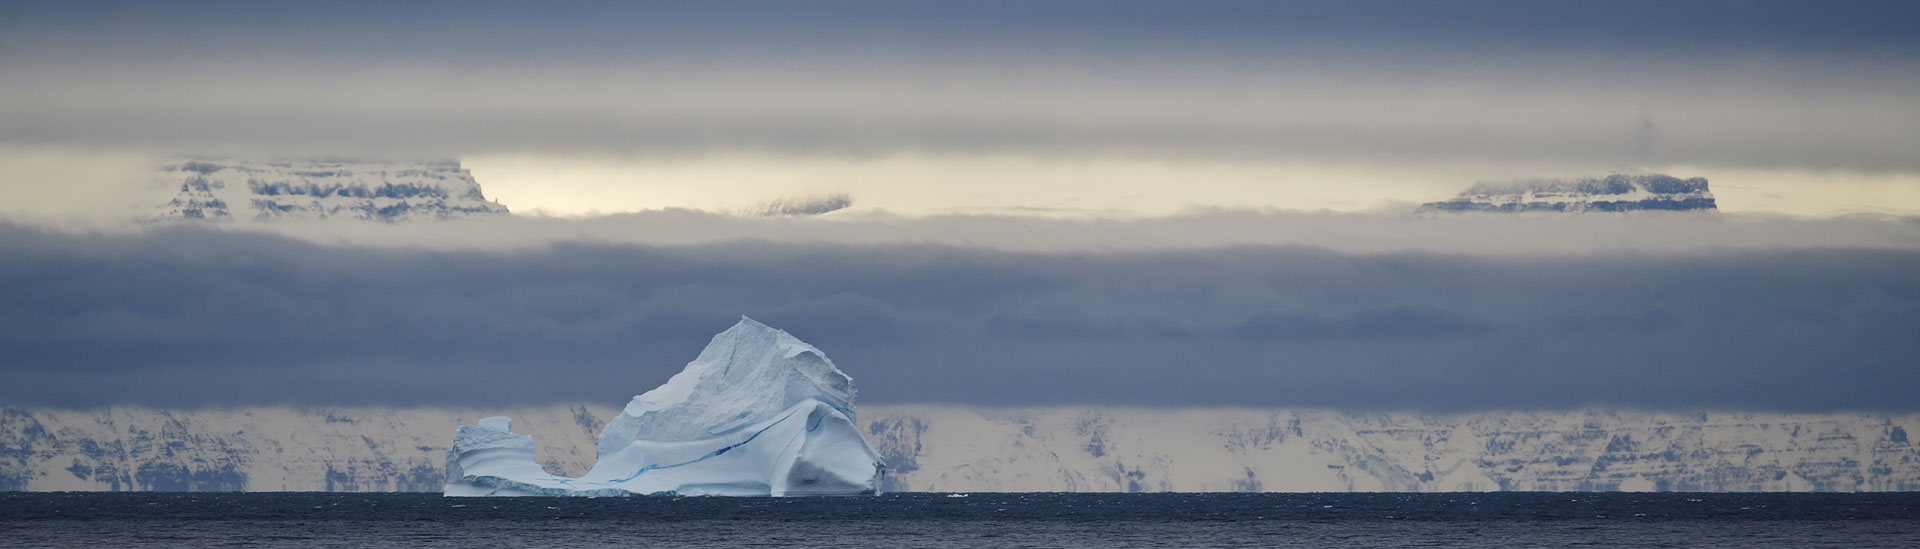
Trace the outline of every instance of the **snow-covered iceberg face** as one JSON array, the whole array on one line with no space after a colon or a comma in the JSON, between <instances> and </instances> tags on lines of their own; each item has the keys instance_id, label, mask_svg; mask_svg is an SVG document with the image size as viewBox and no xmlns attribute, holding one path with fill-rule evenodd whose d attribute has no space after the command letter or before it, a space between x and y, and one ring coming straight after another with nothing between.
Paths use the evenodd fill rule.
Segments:
<instances>
[{"instance_id":1,"label":"snow-covered iceberg face","mask_svg":"<svg viewBox=\"0 0 1920 549\"><path fill-rule=\"evenodd\" d=\"M598 439L601 457L641 439L668 442L706 439L772 418L778 413L808 400L819 401L852 418L854 391L851 379L835 368L818 349L786 333L745 318L739 324L715 336L699 357L664 385L635 397L604 430Z\"/></svg>"},{"instance_id":2,"label":"snow-covered iceberg face","mask_svg":"<svg viewBox=\"0 0 1920 549\"><path fill-rule=\"evenodd\" d=\"M565 478L547 474L534 462L532 438L512 434L507 418L486 418L477 426L461 426L448 453L446 495L573 495L592 496L646 494L770 496L876 493L884 464L854 425L853 382L817 349L789 335L744 317L739 324L714 337L702 354L664 385L634 398L600 435L597 464L582 478Z\"/></svg>"}]
</instances>

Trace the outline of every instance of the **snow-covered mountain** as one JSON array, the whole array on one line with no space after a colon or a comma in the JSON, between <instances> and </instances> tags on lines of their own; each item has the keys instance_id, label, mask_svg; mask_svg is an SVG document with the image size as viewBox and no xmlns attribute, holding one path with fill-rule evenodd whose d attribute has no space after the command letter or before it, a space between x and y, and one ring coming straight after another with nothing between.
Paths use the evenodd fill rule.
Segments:
<instances>
[{"instance_id":1,"label":"snow-covered mountain","mask_svg":"<svg viewBox=\"0 0 1920 549\"><path fill-rule=\"evenodd\" d=\"M1660 211L1713 211L1718 209L1705 178L1682 179L1660 174L1634 175L1616 174L1597 178L1563 179L1535 179L1504 183L1480 183L1446 201L1426 203L1418 209L1422 212L1489 212L1512 213L1535 212L1621 212L1651 210Z\"/></svg>"},{"instance_id":2,"label":"snow-covered mountain","mask_svg":"<svg viewBox=\"0 0 1920 549\"><path fill-rule=\"evenodd\" d=\"M883 486L890 491L1120 491L1785 490L1854 491L1920 490L1920 450L1907 434L1920 427L1918 415L1713 413L1684 414L1592 411L1483 413L1458 415L1356 414L1322 411L1218 409L1019 409L872 405L859 408L859 427L889 466ZM592 405L483 410L352 408L305 410L274 408L180 411L127 408L82 411L0 408L0 489L65 490L440 491L448 432L492 414L510 416L516 432L533 435L538 463L556 475L579 476L593 465L597 435L619 409Z\"/></svg>"},{"instance_id":3,"label":"snow-covered mountain","mask_svg":"<svg viewBox=\"0 0 1920 549\"><path fill-rule=\"evenodd\" d=\"M1875 491L1920 489L1920 452L1906 436L1920 418L1845 414L1795 415L1742 413L1504 412L1445 416L1274 410L995 410L908 407L864 412L871 440L889 461L894 490L1014 491L1570 491L1651 490L1674 491Z\"/></svg>"},{"instance_id":4,"label":"snow-covered mountain","mask_svg":"<svg viewBox=\"0 0 1920 549\"><path fill-rule=\"evenodd\" d=\"M262 220L285 219L354 219L387 222L451 219L508 214L507 207L487 199L470 173L456 161L422 162L340 161L326 160L278 161L190 160L163 166L156 176L164 187L178 190L171 200L159 206L154 216L160 219Z\"/></svg>"}]
</instances>

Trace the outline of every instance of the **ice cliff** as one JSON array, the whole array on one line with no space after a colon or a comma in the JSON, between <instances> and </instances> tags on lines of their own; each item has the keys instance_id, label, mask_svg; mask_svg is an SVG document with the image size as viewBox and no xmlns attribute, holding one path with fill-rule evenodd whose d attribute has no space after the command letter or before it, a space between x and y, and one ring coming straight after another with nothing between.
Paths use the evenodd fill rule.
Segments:
<instances>
[{"instance_id":1,"label":"ice cliff","mask_svg":"<svg viewBox=\"0 0 1920 549\"><path fill-rule=\"evenodd\" d=\"M855 425L853 382L814 347L782 331L743 317L737 325L715 336L699 357L661 386L634 398L599 434L596 464L584 477L570 478L548 474L535 460L533 438L512 433L509 418L491 417L458 429L446 457L447 481L443 492L450 496L524 495L601 496L666 494L691 495L775 496L877 493L883 462Z\"/></svg>"},{"instance_id":2,"label":"ice cliff","mask_svg":"<svg viewBox=\"0 0 1920 549\"><path fill-rule=\"evenodd\" d=\"M1651 210L1666 211L1713 211L1718 208L1705 178L1682 179L1658 174L1634 175L1617 174L1596 178L1564 179L1536 179L1505 183L1484 183L1476 185L1447 201L1426 203L1419 208L1420 212L1488 212L1511 213L1538 212L1621 212Z\"/></svg>"},{"instance_id":3,"label":"ice cliff","mask_svg":"<svg viewBox=\"0 0 1920 549\"><path fill-rule=\"evenodd\" d=\"M351 219L387 222L454 219L508 214L507 207L487 199L471 174L456 161L419 162L309 160L301 161L249 161L201 159L178 162L163 167L155 174L159 184L174 193L171 200L159 206L154 214L157 219L256 220L297 219Z\"/></svg>"}]
</instances>

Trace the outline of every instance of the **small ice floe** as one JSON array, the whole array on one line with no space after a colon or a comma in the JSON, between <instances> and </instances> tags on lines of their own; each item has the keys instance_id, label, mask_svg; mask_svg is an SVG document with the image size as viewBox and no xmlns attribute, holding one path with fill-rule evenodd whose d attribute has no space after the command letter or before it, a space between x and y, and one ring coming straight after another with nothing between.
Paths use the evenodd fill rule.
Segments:
<instances>
[{"instance_id":1,"label":"small ice floe","mask_svg":"<svg viewBox=\"0 0 1920 549\"><path fill-rule=\"evenodd\" d=\"M969 497L969 494L963 493L950 493L945 497L952 498L962 498Z\"/></svg>"}]
</instances>

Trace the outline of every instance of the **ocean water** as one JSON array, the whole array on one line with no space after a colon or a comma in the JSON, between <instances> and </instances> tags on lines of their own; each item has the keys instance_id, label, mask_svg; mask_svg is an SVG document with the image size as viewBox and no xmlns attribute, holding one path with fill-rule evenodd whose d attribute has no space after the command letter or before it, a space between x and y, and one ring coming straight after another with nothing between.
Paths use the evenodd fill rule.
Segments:
<instances>
[{"instance_id":1,"label":"ocean water","mask_svg":"<svg viewBox=\"0 0 1920 549\"><path fill-rule=\"evenodd\" d=\"M970 494L890 494L874 497L802 498L446 498L433 494L221 493L0 493L0 547L276 547L495 547L508 546L587 547L617 546L1126 547L1168 546L1217 547L1920 547L1920 494L1684 494L1507 493L1405 494Z\"/></svg>"}]
</instances>

